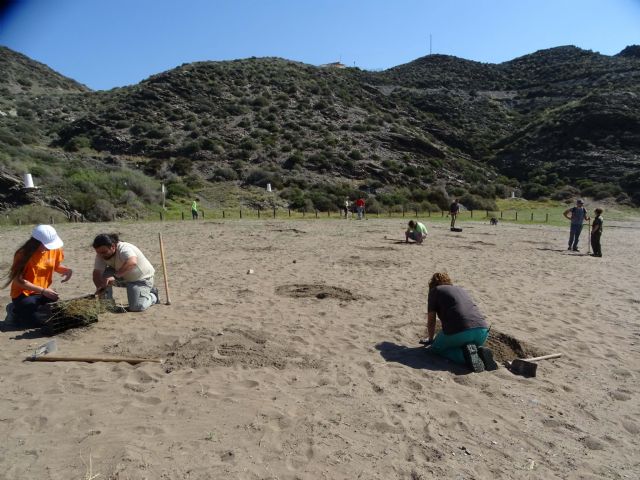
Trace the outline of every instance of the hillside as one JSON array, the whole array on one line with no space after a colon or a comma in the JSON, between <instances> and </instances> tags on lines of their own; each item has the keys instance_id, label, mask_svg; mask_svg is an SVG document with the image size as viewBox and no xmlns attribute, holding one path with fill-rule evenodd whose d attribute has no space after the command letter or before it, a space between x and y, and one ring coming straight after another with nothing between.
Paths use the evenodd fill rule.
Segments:
<instances>
[{"instance_id":1,"label":"hillside","mask_svg":"<svg viewBox=\"0 0 640 480\"><path fill-rule=\"evenodd\" d=\"M527 196L566 196L580 193L640 201L638 173L640 138L638 104L640 60L631 46L613 58L573 47L560 47L538 52L494 66L443 55L431 55L382 72L321 68L276 58L265 58L186 64L129 87L94 92L6 48L0 49L1 76L0 163L9 174L27 169L48 177L47 188L52 194L64 195L73 207L95 219L127 214L157 201L157 184L164 181L173 199L209 191L209 185L236 185L245 191L271 183L278 193L278 202L297 208L335 209L348 196L365 195L386 206L414 204L429 208L444 207L454 194L473 208L491 208L493 200L519 184ZM30 74L28 87L15 81L24 70Z\"/></svg>"}]
</instances>

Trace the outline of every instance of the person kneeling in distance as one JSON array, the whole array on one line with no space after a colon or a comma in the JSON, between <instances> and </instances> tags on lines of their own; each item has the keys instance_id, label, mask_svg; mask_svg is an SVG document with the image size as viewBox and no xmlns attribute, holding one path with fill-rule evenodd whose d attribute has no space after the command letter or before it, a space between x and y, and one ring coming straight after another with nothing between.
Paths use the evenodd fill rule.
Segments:
<instances>
[{"instance_id":1,"label":"person kneeling in distance","mask_svg":"<svg viewBox=\"0 0 640 480\"><path fill-rule=\"evenodd\" d=\"M412 220L408 222L408 228L405 233L405 243L409 243L410 239L414 241L418 244L422 244L422 243L426 238L428 234L427 228L423 223Z\"/></svg>"}]
</instances>

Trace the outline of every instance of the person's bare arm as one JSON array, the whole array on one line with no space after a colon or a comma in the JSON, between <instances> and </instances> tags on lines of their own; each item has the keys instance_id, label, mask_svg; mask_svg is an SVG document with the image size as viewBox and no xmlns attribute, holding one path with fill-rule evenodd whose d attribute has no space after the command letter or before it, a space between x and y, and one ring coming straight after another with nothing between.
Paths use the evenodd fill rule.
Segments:
<instances>
[{"instance_id":1,"label":"person's bare arm","mask_svg":"<svg viewBox=\"0 0 640 480\"><path fill-rule=\"evenodd\" d=\"M63 279L60 281L63 283L67 282L71 277L73 272L72 269L66 267L60 264L55 269L55 271L63 276Z\"/></svg>"},{"instance_id":2,"label":"person's bare arm","mask_svg":"<svg viewBox=\"0 0 640 480\"><path fill-rule=\"evenodd\" d=\"M137 258L136 256L132 256L128 258L127 259L120 269L115 272L115 276L119 278L123 278L126 274L137 266Z\"/></svg>"},{"instance_id":3,"label":"person's bare arm","mask_svg":"<svg viewBox=\"0 0 640 480\"><path fill-rule=\"evenodd\" d=\"M436 312L428 312L427 325L427 334L429 342L433 341L435 335L436 319Z\"/></svg>"},{"instance_id":4,"label":"person's bare arm","mask_svg":"<svg viewBox=\"0 0 640 480\"><path fill-rule=\"evenodd\" d=\"M13 279L16 283L21 289L26 290L42 295L47 298L54 300L58 300L58 295L56 291L50 288L46 288L40 287L25 279L21 275Z\"/></svg>"},{"instance_id":5,"label":"person's bare arm","mask_svg":"<svg viewBox=\"0 0 640 480\"><path fill-rule=\"evenodd\" d=\"M564 217L568 219L571 219L571 216L569 214L571 211L571 209L568 209L563 212Z\"/></svg>"}]
</instances>

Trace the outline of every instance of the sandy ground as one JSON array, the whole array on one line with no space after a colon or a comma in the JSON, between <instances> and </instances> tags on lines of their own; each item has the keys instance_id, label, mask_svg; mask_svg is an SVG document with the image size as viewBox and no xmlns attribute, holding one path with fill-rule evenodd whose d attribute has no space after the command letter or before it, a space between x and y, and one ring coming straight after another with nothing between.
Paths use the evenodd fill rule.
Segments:
<instances>
[{"instance_id":1,"label":"sandy ground","mask_svg":"<svg viewBox=\"0 0 640 480\"><path fill-rule=\"evenodd\" d=\"M47 339L35 331L0 332L0 479L431 479L486 479L496 478L555 479L640 479L640 303L639 234L638 225L606 225L602 260L565 251L569 228L465 223L462 234L448 232L445 224L427 224L431 232L424 246L402 245L404 221L384 220L252 221L59 225L68 264L75 272L69 284L53 284L65 299L91 293L92 237L106 229L139 246L159 269L155 280L165 301L157 233L163 232L172 305L158 305L143 313L105 314L90 328L72 330L56 336L60 355L125 355L162 357L165 363L31 363L22 360ZM509 335L537 354L562 352L563 358L541 362L536 379L516 376L504 368L474 375L425 353L416 342L425 331L427 280L435 270L445 270L473 295L495 330ZM1 267L5 272L15 248L29 237L30 227L0 229ZM9 301L8 290L2 290L1 305Z\"/></svg>"}]
</instances>

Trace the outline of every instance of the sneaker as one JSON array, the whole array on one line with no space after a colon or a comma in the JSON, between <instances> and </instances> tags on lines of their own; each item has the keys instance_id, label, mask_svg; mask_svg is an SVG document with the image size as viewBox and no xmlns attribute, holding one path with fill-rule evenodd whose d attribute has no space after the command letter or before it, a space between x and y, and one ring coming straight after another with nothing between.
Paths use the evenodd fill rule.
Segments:
<instances>
[{"instance_id":1,"label":"sneaker","mask_svg":"<svg viewBox=\"0 0 640 480\"><path fill-rule=\"evenodd\" d=\"M478 355L478 350L475 344L468 344L462 347L465 362L472 372L479 373L485 371L484 363Z\"/></svg>"},{"instance_id":2,"label":"sneaker","mask_svg":"<svg viewBox=\"0 0 640 480\"><path fill-rule=\"evenodd\" d=\"M493 357L492 351L487 347L478 347L478 355L484 364L485 370L490 371L498 370L498 366Z\"/></svg>"},{"instance_id":3,"label":"sneaker","mask_svg":"<svg viewBox=\"0 0 640 480\"><path fill-rule=\"evenodd\" d=\"M572 251L577 252L579 252L579 249L577 248L573 248Z\"/></svg>"},{"instance_id":4,"label":"sneaker","mask_svg":"<svg viewBox=\"0 0 640 480\"><path fill-rule=\"evenodd\" d=\"M158 304L160 303L159 296L159 292L157 288L155 287L154 286L151 290L151 293L155 295L156 299L154 303L154 304Z\"/></svg>"}]
</instances>

